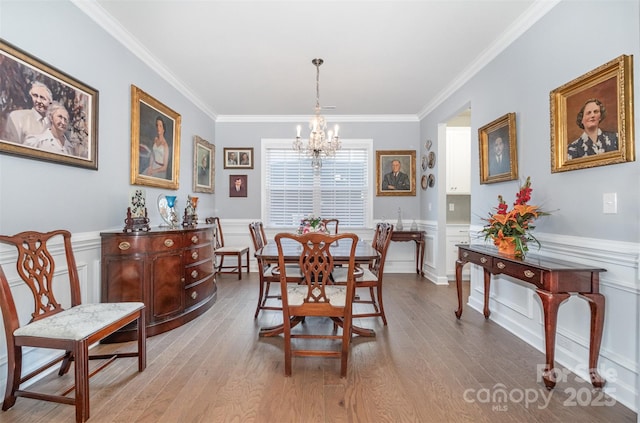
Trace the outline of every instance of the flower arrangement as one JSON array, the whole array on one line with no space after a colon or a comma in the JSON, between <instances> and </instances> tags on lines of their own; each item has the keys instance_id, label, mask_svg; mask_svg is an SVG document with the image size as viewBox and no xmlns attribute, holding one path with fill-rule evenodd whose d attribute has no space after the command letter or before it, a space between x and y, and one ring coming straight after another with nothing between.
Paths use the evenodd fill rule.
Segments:
<instances>
[{"instance_id":1,"label":"flower arrangement","mask_svg":"<svg viewBox=\"0 0 640 423\"><path fill-rule=\"evenodd\" d=\"M506 251L512 250L514 255L522 257L528 251L527 242L530 241L536 242L539 248L540 244L530 231L536 228L532 224L535 219L542 216L551 214L541 210L539 206L531 205L527 203L531 200L531 194L532 190L530 177L527 177L526 181L517 194L512 210L508 210L508 206L501 195L498 197L499 203L494 213L489 213L489 218L484 220L488 222L482 231L485 235L485 240L491 238L499 250Z\"/></svg>"},{"instance_id":2,"label":"flower arrangement","mask_svg":"<svg viewBox=\"0 0 640 423\"><path fill-rule=\"evenodd\" d=\"M298 234L304 234L310 232L328 232L322 218L313 216L314 215L309 215L308 217L301 220L300 225L298 229Z\"/></svg>"}]
</instances>

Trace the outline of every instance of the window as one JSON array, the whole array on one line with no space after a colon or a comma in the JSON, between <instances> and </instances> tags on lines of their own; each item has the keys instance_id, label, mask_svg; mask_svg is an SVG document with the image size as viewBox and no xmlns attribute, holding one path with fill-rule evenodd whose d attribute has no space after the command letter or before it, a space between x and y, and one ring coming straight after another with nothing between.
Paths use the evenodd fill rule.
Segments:
<instances>
[{"instance_id":1,"label":"window","mask_svg":"<svg viewBox=\"0 0 640 423\"><path fill-rule=\"evenodd\" d=\"M373 186L372 182L372 140L342 140L342 149L337 152L335 157L324 159L322 167L318 173L312 169L310 160L292 149L291 140L262 140L262 178L263 194L262 199L263 219L268 227L285 227L298 226L300 220L310 214L327 218L337 218L340 222L340 227L371 227Z\"/></svg>"}]
</instances>

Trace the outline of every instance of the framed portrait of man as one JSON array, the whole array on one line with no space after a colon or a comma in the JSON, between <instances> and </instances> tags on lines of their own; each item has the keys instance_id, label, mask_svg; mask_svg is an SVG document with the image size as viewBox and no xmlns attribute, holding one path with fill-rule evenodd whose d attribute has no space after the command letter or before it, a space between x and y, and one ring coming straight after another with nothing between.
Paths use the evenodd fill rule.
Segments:
<instances>
[{"instance_id":1,"label":"framed portrait of man","mask_svg":"<svg viewBox=\"0 0 640 423\"><path fill-rule=\"evenodd\" d=\"M247 175L229 175L229 197L247 197L247 179L248 179Z\"/></svg>"},{"instance_id":2,"label":"framed portrait of man","mask_svg":"<svg viewBox=\"0 0 640 423\"><path fill-rule=\"evenodd\" d=\"M376 153L376 172L377 176L376 193L377 196L416 196L416 150L378 150Z\"/></svg>"},{"instance_id":3,"label":"framed portrait of man","mask_svg":"<svg viewBox=\"0 0 640 423\"><path fill-rule=\"evenodd\" d=\"M483 126L478 130L479 138L480 166L480 183L484 184L514 180L518 178L517 150L516 133L516 118L515 113L508 113Z\"/></svg>"}]
</instances>

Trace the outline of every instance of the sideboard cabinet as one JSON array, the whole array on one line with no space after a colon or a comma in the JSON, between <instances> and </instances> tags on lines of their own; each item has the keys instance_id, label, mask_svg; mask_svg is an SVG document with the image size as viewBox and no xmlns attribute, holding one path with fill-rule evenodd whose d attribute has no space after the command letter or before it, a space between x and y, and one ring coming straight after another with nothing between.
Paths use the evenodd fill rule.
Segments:
<instances>
[{"instance_id":1,"label":"sideboard cabinet","mask_svg":"<svg viewBox=\"0 0 640 423\"><path fill-rule=\"evenodd\" d=\"M212 227L206 226L200 228L188 229L175 229L153 228L152 230L129 233L121 232L101 232L102 251L101 274L101 288L102 302L139 301L144 302L146 306L147 335L152 336L175 328L193 319L208 310L216 301L217 293ZM135 339L135 327L125 327L109 338L107 342L121 342Z\"/></svg>"}]
</instances>

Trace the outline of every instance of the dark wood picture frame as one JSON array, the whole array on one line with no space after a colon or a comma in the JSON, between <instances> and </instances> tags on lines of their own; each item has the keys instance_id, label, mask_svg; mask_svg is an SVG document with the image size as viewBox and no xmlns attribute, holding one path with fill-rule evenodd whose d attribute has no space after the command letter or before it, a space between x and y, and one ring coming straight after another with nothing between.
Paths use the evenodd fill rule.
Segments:
<instances>
[{"instance_id":1,"label":"dark wood picture frame","mask_svg":"<svg viewBox=\"0 0 640 423\"><path fill-rule=\"evenodd\" d=\"M516 127L516 113L508 113L483 126L478 130L479 142L479 153L480 184L486 184L514 180L518 178L517 148Z\"/></svg>"},{"instance_id":2,"label":"dark wood picture frame","mask_svg":"<svg viewBox=\"0 0 640 423\"><path fill-rule=\"evenodd\" d=\"M215 145L208 142L195 134L194 138L193 155L193 191L201 193L215 193Z\"/></svg>"},{"instance_id":3,"label":"dark wood picture frame","mask_svg":"<svg viewBox=\"0 0 640 423\"><path fill-rule=\"evenodd\" d=\"M376 153L376 196L416 196L416 150L378 150ZM392 165L394 161L399 161L400 167L399 172L407 174L408 182L406 184L405 178L400 175L400 179L391 175L392 171ZM398 181L404 185L399 187L389 184L391 178Z\"/></svg>"},{"instance_id":4,"label":"dark wood picture frame","mask_svg":"<svg viewBox=\"0 0 640 423\"><path fill-rule=\"evenodd\" d=\"M223 151L224 169L254 169L254 155L253 148L243 148L224 148Z\"/></svg>"},{"instance_id":5,"label":"dark wood picture frame","mask_svg":"<svg viewBox=\"0 0 640 423\"><path fill-rule=\"evenodd\" d=\"M633 82L633 56L621 55L615 59L561 86L550 92L551 138L551 169L552 173L627 162L635 161L634 137ZM588 129L583 129L585 123L598 131L595 142L587 134ZM593 121L593 113L599 114L598 123Z\"/></svg>"},{"instance_id":6,"label":"dark wood picture frame","mask_svg":"<svg viewBox=\"0 0 640 423\"><path fill-rule=\"evenodd\" d=\"M181 116L177 113L136 86L131 85L131 184L157 187L175 190L179 189L180 147ZM168 153L162 162L155 157L154 146L158 137L158 125L160 121L164 127L163 136L168 148ZM154 174L156 169L161 169L162 174Z\"/></svg>"},{"instance_id":7,"label":"dark wood picture frame","mask_svg":"<svg viewBox=\"0 0 640 423\"><path fill-rule=\"evenodd\" d=\"M97 170L98 166L98 91L72 77L60 70L39 60L20 49L0 39L0 83L3 93L3 107L0 113L0 153ZM66 110L67 128L63 135L58 135L56 128L50 129L51 117L64 120ZM38 121L43 115L46 119Z\"/></svg>"},{"instance_id":8,"label":"dark wood picture frame","mask_svg":"<svg viewBox=\"0 0 640 423\"><path fill-rule=\"evenodd\" d=\"M248 175L229 175L229 197L238 198L243 197L247 197L248 189ZM240 182L238 187L236 189L236 181Z\"/></svg>"}]
</instances>

